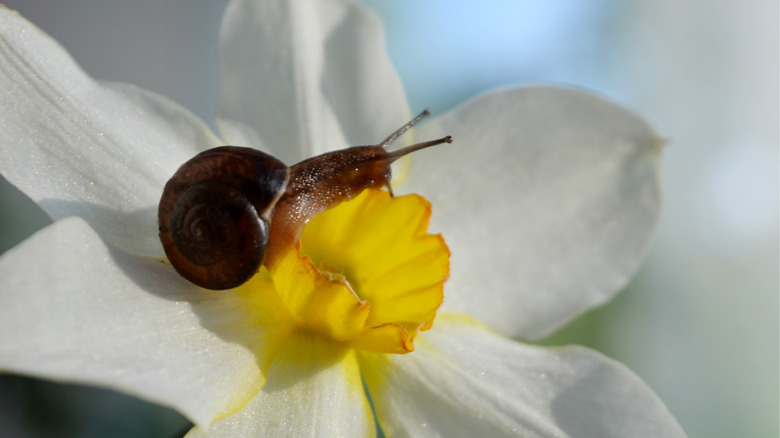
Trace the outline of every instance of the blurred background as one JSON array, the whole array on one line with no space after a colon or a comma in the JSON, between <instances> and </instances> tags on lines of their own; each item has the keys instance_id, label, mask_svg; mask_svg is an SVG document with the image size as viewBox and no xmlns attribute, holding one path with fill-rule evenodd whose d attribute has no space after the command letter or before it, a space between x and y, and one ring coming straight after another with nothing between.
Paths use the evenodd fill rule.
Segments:
<instances>
[{"instance_id":1,"label":"blurred background","mask_svg":"<svg viewBox=\"0 0 780 438\"><path fill-rule=\"evenodd\" d=\"M663 158L664 209L653 247L636 279L609 304L585 314L543 343L553 345L580 343L627 364L657 392L691 437L778 436L778 57L778 3L770 0L561 0L468 2L455 0L401 1L365 0L386 25L388 51L400 74L413 110L428 107L438 114L478 93L500 86L545 82L569 84L603 93L644 115L669 142ZM64 45L85 70L96 78L136 84L179 102L212 125L217 92L217 35L226 0L137 0L133 2L6 0L6 6L16 9ZM189 423L176 412L115 393L87 387L52 383L0 374L0 436L159 437L181 436ZM6 251L49 223L46 215L5 181L0 179L0 252Z\"/></svg>"}]
</instances>

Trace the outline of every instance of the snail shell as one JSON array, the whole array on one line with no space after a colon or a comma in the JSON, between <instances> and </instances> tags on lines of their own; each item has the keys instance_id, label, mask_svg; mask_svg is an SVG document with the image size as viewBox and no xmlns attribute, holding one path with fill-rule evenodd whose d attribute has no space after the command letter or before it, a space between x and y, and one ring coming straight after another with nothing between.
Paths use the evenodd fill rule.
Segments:
<instances>
[{"instance_id":1,"label":"snail shell","mask_svg":"<svg viewBox=\"0 0 780 438\"><path fill-rule=\"evenodd\" d=\"M181 166L166 185L159 206L159 235L169 261L180 274L190 281L208 289L229 289L246 282L259 268L264 260L269 237L270 218L275 204L284 192L289 178L289 169L284 163L269 155L250 148L223 146L200 153Z\"/></svg>"}]
</instances>

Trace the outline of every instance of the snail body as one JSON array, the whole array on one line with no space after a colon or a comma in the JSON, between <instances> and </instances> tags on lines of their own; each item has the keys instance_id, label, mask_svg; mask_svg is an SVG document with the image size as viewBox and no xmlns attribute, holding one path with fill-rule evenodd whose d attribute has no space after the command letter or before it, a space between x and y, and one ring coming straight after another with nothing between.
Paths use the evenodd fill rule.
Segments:
<instances>
[{"instance_id":1,"label":"snail body","mask_svg":"<svg viewBox=\"0 0 780 438\"><path fill-rule=\"evenodd\" d=\"M166 184L158 208L159 236L168 259L177 272L191 282L204 288L218 290L234 288L249 280L263 264L272 265L276 257L297 244L305 224L312 217L356 196L366 189L388 187L391 175L390 164L401 156L426 147L452 141L451 137L420 143L388 153L386 147L429 113L426 111L396 131L381 143L373 146L356 146L327 153L302 161L290 167L268 154L247 147L223 146L204 151L183 164Z\"/></svg>"}]
</instances>

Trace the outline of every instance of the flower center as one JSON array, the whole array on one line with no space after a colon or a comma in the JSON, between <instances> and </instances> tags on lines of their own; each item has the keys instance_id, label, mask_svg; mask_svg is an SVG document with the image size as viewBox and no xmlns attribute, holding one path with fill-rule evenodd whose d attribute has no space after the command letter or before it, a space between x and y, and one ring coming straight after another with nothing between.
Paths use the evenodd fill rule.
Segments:
<instances>
[{"instance_id":1,"label":"flower center","mask_svg":"<svg viewBox=\"0 0 780 438\"><path fill-rule=\"evenodd\" d=\"M271 281L278 296L271 299L286 308L296 329L309 330L361 349L389 353L405 353L413 350L413 341L418 331L430 329L443 297L443 284L449 273L449 251L442 237L426 233L431 211L430 204L422 197L415 195L392 198L389 193L376 190L366 190L359 196L313 218L305 227L299 246L299 252L286 254L269 271Z\"/></svg>"}]
</instances>

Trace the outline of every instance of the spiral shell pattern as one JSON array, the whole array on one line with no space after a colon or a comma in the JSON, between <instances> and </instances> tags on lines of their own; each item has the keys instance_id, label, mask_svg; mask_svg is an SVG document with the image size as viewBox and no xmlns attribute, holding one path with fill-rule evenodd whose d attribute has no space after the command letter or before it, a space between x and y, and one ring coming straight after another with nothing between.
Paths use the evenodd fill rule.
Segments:
<instances>
[{"instance_id":1,"label":"spiral shell pattern","mask_svg":"<svg viewBox=\"0 0 780 438\"><path fill-rule=\"evenodd\" d=\"M181 275L196 285L215 290L229 289L243 284L257 272L265 258L270 220L274 205L284 191L289 177L289 169L280 161L255 149L224 146L203 152L182 165L166 185L158 209L159 230L160 238L169 261Z\"/></svg>"}]
</instances>

